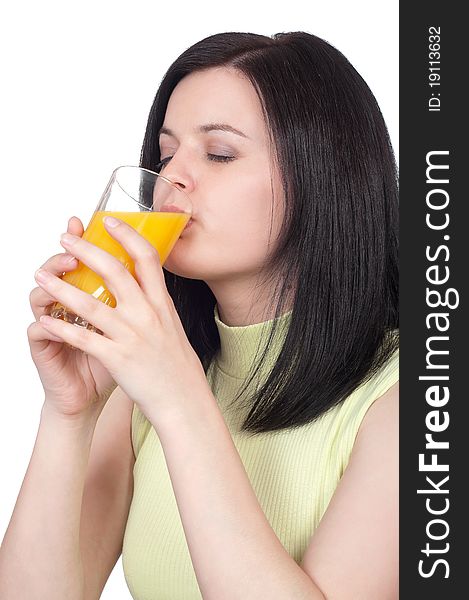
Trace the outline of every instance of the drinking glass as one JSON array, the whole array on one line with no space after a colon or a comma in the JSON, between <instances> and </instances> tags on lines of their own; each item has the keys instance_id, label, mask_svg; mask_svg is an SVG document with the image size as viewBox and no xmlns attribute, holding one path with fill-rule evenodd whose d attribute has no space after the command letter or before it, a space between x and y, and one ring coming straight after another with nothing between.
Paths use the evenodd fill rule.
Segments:
<instances>
[{"instance_id":1,"label":"drinking glass","mask_svg":"<svg viewBox=\"0 0 469 600\"><path fill-rule=\"evenodd\" d=\"M155 247L160 257L160 264L163 265L192 215L192 206L189 196L180 188L164 176L147 169L136 166L120 166L114 170L95 211L82 237L116 257L135 278L135 266L131 258L122 246L104 228L103 217L114 216L129 224ZM106 287L103 279L79 260L78 268L61 276L63 280L90 294L105 304L114 307L118 303ZM103 334L101 330L57 301L52 307L50 312L51 316L98 333Z\"/></svg>"}]
</instances>

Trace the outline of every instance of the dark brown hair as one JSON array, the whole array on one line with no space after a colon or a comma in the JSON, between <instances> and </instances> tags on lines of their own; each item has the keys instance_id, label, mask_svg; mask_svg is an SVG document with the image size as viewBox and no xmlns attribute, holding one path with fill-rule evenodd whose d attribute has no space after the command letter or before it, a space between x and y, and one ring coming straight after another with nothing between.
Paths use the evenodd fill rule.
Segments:
<instances>
[{"instance_id":1,"label":"dark brown hair","mask_svg":"<svg viewBox=\"0 0 469 600\"><path fill-rule=\"evenodd\" d=\"M141 166L156 170L160 160L158 137L170 95L179 81L191 72L223 66L237 69L251 82L259 97L284 185L286 212L280 239L268 264L281 274L273 292L275 316L283 314L288 290L294 287L295 294L290 326L277 361L263 385L249 398L249 411L242 429L250 435L300 426L310 422L344 399L383 365L397 347L398 337L390 333L398 328L398 193L397 168L386 125L375 98L364 80L341 52L319 37L303 32L292 32L266 36L249 33L224 33L211 36L193 45L177 58L165 74L150 111L141 156ZM166 284L192 346L207 369L220 345L214 314L215 297L204 281L181 277L164 270ZM253 367L244 388L252 381L265 358L266 350Z\"/></svg>"}]
</instances>

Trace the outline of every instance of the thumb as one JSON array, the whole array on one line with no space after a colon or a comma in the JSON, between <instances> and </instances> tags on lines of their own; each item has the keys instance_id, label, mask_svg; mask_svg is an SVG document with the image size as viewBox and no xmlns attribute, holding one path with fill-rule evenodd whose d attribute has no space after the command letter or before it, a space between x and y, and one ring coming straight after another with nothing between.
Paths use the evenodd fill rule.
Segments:
<instances>
[{"instance_id":1,"label":"thumb","mask_svg":"<svg viewBox=\"0 0 469 600\"><path fill-rule=\"evenodd\" d=\"M78 217L73 216L69 219L68 224L67 231L72 234L82 237L83 233L84 233L84 229L83 225L81 221Z\"/></svg>"}]
</instances>

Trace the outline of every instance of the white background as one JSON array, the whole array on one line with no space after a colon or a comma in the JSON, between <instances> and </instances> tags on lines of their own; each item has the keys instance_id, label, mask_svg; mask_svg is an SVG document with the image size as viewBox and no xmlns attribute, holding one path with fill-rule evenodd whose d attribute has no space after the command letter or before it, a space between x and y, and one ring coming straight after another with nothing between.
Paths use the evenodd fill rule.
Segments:
<instances>
[{"instance_id":1,"label":"white background","mask_svg":"<svg viewBox=\"0 0 469 600\"><path fill-rule=\"evenodd\" d=\"M246 31L268 35L283 31L303 30L325 39L346 55L371 88L381 108L398 156L398 0L379 3L368 0L262 2L239 0L235 2L187 2L83 0L79 3L47 0L40 2L18 0L0 14L1 93L0 98L0 195L1 201L0 256L4 257L0 298L1 331L0 508L0 540L6 529L33 449L44 392L29 352L26 330L33 318L29 305L29 293L36 285L32 274L48 257L64 250L58 242L70 216L78 215L86 225L114 167L123 164L138 164L146 121L156 90L167 68L183 50L208 35L226 31ZM101 598L115 600L130 599L119 560Z\"/></svg>"}]
</instances>

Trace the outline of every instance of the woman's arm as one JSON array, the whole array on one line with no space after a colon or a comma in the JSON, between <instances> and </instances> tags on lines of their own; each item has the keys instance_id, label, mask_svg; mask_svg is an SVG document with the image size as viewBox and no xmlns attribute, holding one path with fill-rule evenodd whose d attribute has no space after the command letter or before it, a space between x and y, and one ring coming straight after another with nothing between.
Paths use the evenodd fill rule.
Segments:
<instances>
[{"instance_id":1,"label":"woman's arm","mask_svg":"<svg viewBox=\"0 0 469 600\"><path fill-rule=\"evenodd\" d=\"M194 397L192 413L162 424L161 418L154 419L164 452L194 568L204 600L260 600L312 600L330 598L348 600L389 600L397 598L397 461L397 389L395 385L367 413L348 467L321 525L313 537L301 567L287 553L268 522L256 497L236 448L214 398L202 390L198 398Z\"/></svg>"},{"instance_id":2,"label":"woman's arm","mask_svg":"<svg viewBox=\"0 0 469 600\"><path fill-rule=\"evenodd\" d=\"M59 600L82 600L84 579L79 542L80 515L85 476L96 418L71 420L52 412L45 402L41 415L39 428L33 452L9 525L0 549L0 598L7 600L21 598Z\"/></svg>"},{"instance_id":3,"label":"woman's arm","mask_svg":"<svg viewBox=\"0 0 469 600\"><path fill-rule=\"evenodd\" d=\"M324 600L324 595L310 577L288 554L270 525L258 501L215 399L205 388L198 393L195 389L190 406L171 421L162 423L161 414L152 420L151 415L146 415L154 425L162 445L197 580L204 600Z\"/></svg>"},{"instance_id":4,"label":"woman's arm","mask_svg":"<svg viewBox=\"0 0 469 600\"><path fill-rule=\"evenodd\" d=\"M0 600L90 600L99 598L106 582L121 552L124 531L132 495L134 458L130 434L133 402L117 387L111 395L95 423L94 418L70 422L43 410L35 448L6 534L0 550Z\"/></svg>"},{"instance_id":5,"label":"woman's arm","mask_svg":"<svg viewBox=\"0 0 469 600\"><path fill-rule=\"evenodd\" d=\"M348 465L323 517L313 536L302 561L302 566L324 591L326 596L334 599L393 600L398 599L399 554L398 541L399 527L399 384L398 382L370 406L361 424Z\"/></svg>"}]
</instances>

